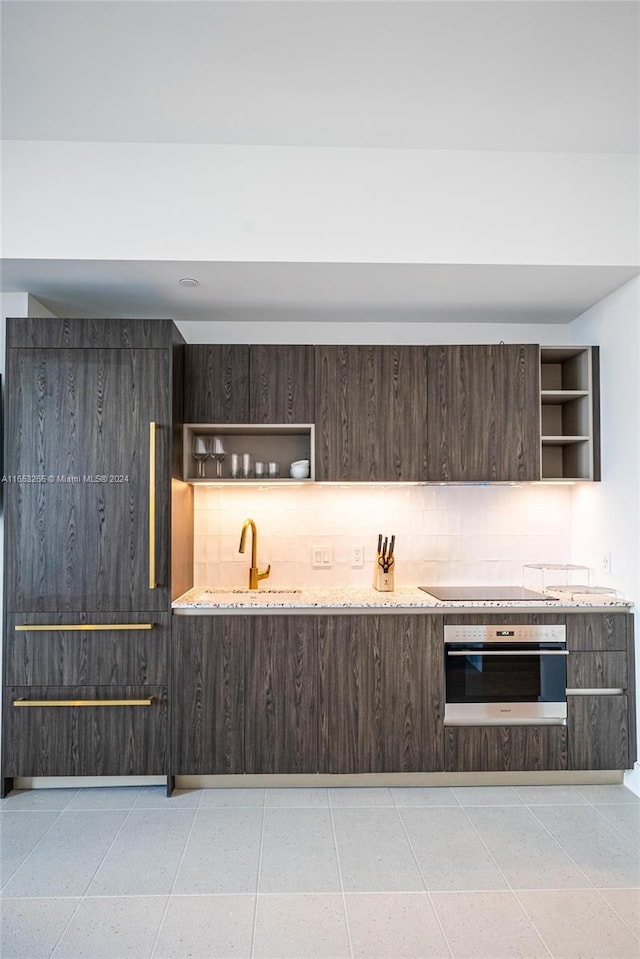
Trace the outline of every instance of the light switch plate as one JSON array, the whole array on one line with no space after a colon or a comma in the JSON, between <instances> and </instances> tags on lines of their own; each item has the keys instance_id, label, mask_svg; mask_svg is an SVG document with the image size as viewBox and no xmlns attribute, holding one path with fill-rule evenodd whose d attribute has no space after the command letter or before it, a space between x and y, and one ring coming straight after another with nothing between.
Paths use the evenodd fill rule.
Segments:
<instances>
[{"instance_id":1,"label":"light switch plate","mask_svg":"<svg viewBox=\"0 0 640 959\"><path fill-rule=\"evenodd\" d=\"M312 568L320 569L325 568L332 568L333 562L332 547L319 545L319 546L312 546Z\"/></svg>"}]
</instances>

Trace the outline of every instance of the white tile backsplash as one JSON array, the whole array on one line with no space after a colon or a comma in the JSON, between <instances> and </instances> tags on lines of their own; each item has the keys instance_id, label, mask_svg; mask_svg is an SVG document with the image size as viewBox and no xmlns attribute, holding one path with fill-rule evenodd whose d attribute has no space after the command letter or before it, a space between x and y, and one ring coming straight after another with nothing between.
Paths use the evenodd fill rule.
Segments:
<instances>
[{"instance_id":1,"label":"white tile backsplash","mask_svg":"<svg viewBox=\"0 0 640 959\"><path fill-rule=\"evenodd\" d=\"M568 563L571 555L571 488L567 486L420 486L306 486L288 487L195 487L194 585L244 585L249 575L250 541L245 556L237 552L243 520L252 516L258 528L258 562L261 570L271 563L270 586L313 586L368 585L371 580L378 532L396 535L396 583L401 586L420 584L474 584L521 583L523 562ZM317 570L311 566L312 548L317 545L329 546L333 554L333 568ZM364 546L365 568L351 569L351 546Z\"/></svg>"}]
</instances>

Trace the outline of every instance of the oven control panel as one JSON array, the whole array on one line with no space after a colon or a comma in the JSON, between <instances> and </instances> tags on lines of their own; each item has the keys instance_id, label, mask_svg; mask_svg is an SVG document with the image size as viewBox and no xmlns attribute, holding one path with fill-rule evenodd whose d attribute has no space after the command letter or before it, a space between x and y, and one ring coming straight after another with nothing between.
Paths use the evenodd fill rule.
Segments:
<instances>
[{"instance_id":1,"label":"oven control panel","mask_svg":"<svg viewBox=\"0 0 640 959\"><path fill-rule=\"evenodd\" d=\"M566 625L506 625L444 625L444 643L476 643L481 642L502 643L532 643L549 642L562 643L566 642Z\"/></svg>"}]
</instances>

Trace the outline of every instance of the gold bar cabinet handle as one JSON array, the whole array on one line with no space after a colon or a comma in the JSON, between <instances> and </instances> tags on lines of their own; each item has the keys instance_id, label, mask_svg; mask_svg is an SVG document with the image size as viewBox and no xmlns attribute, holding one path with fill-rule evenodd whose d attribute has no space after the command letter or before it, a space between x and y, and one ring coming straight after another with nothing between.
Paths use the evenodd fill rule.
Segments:
<instances>
[{"instance_id":1,"label":"gold bar cabinet handle","mask_svg":"<svg viewBox=\"0 0 640 959\"><path fill-rule=\"evenodd\" d=\"M45 631L104 631L123 630L127 631L132 630L149 630L153 628L153 623L138 623L132 624L125 623L121 624L75 624L71 625L63 624L14 625L14 631L18 632Z\"/></svg>"},{"instance_id":2,"label":"gold bar cabinet handle","mask_svg":"<svg viewBox=\"0 0 640 959\"><path fill-rule=\"evenodd\" d=\"M157 586L156 579L156 428L157 424L151 420L149 435L149 588L154 590Z\"/></svg>"},{"instance_id":3,"label":"gold bar cabinet handle","mask_svg":"<svg viewBox=\"0 0 640 959\"><path fill-rule=\"evenodd\" d=\"M86 707L92 706L107 707L114 706L118 707L123 706L151 706L153 702L153 697L142 699L121 699L99 700L32 700L18 699L13 701L13 707Z\"/></svg>"}]
</instances>

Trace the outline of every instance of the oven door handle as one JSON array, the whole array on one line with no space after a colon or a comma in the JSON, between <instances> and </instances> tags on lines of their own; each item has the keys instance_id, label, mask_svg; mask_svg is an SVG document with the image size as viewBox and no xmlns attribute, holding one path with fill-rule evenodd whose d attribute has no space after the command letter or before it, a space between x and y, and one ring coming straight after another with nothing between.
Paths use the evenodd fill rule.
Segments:
<instances>
[{"instance_id":1,"label":"oven door handle","mask_svg":"<svg viewBox=\"0 0 640 959\"><path fill-rule=\"evenodd\" d=\"M487 656L500 656L504 657L525 656L569 656L569 650L533 650L511 651L486 651L475 649L467 649L465 650L447 650L447 656L465 656L470 655L486 657Z\"/></svg>"}]
</instances>

